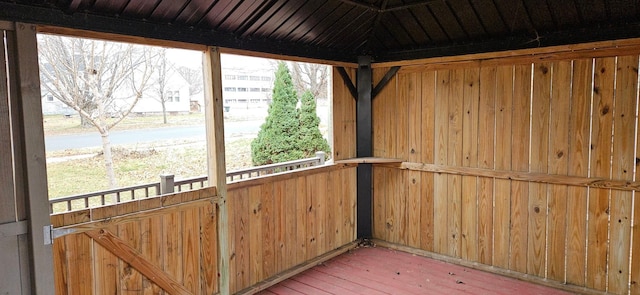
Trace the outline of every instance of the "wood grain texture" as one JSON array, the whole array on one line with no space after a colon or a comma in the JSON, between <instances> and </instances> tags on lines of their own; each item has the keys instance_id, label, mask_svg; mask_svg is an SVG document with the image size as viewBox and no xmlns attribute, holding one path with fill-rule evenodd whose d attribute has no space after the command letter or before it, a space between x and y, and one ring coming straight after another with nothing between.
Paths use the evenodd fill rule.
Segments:
<instances>
[{"instance_id":1,"label":"wood grain texture","mask_svg":"<svg viewBox=\"0 0 640 295\"><path fill-rule=\"evenodd\" d=\"M569 143L569 129L571 117L566 115L571 112L571 85L572 65L571 61L561 61L553 63L552 70L552 91L550 99L549 132L548 173L556 175L566 175L568 171ZM566 220L567 212L567 185L549 185L547 196L548 200L547 249L547 277L554 280L565 282L565 250L567 226Z\"/></svg>"},{"instance_id":2,"label":"wood grain texture","mask_svg":"<svg viewBox=\"0 0 640 295\"><path fill-rule=\"evenodd\" d=\"M494 169L495 125L496 74L497 67L487 67L480 70L480 96L478 116L479 120L478 127L478 168ZM478 197L478 260L482 263L490 264L492 260L493 246L493 212L494 180L490 178L478 178Z\"/></svg>"},{"instance_id":3,"label":"wood grain texture","mask_svg":"<svg viewBox=\"0 0 640 295\"><path fill-rule=\"evenodd\" d=\"M611 155L613 115L613 98L615 67L615 58L597 58L594 63L594 72L592 113L591 142L590 176L611 178ZM590 189L589 193L587 259L586 287L605 291L607 280L607 265L609 241L608 214L611 191L607 189Z\"/></svg>"},{"instance_id":4,"label":"wood grain texture","mask_svg":"<svg viewBox=\"0 0 640 295\"><path fill-rule=\"evenodd\" d=\"M533 172L547 173L548 168L549 140L549 114L551 90L552 63L534 64L533 83L531 129L530 165L529 170ZM529 211L527 269L527 273L542 277L546 277L546 265L545 256L546 252L547 197L547 190L548 186L545 184L529 183Z\"/></svg>"},{"instance_id":5,"label":"wood grain texture","mask_svg":"<svg viewBox=\"0 0 640 295\"><path fill-rule=\"evenodd\" d=\"M514 66L499 66L496 72L495 130L495 146L494 150L495 158L495 169L506 170L512 170L512 150L513 94ZM494 204L493 213L494 219L493 246L493 265L507 269L509 265L510 229L511 205L511 180L494 180Z\"/></svg>"},{"instance_id":6,"label":"wood grain texture","mask_svg":"<svg viewBox=\"0 0 640 295\"><path fill-rule=\"evenodd\" d=\"M143 259L139 259L139 252L107 230L86 231L87 236L91 237L96 242L104 247L124 261L132 265L147 277L153 280L153 281L172 294L192 294L178 282L159 268L158 266L154 265ZM79 237L87 237L83 235L75 235Z\"/></svg>"},{"instance_id":7,"label":"wood grain texture","mask_svg":"<svg viewBox=\"0 0 640 295\"><path fill-rule=\"evenodd\" d=\"M511 166L511 170L524 172L529 170L530 133L531 85L531 65L515 65L514 72L512 129ZM528 183L520 181L513 181L511 187L511 201L510 248L509 269L523 273L526 273L527 266L528 238L528 226L529 212L528 208L529 200L529 187Z\"/></svg>"},{"instance_id":8,"label":"wood grain texture","mask_svg":"<svg viewBox=\"0 0 640 295\"><path fill-rule=\"evenodd\" d=\"M463 84L463 106L462 129L462 166L467 167L477 167L478 163L478 120L480 73L480 68L465 69L465 74ZM471 261L478 261L477 234L477 218L478 214L477 199L477 178L472 176L462 176L461 181L461 192L462 196L461 205L461 258L467 259Z\"/></svg>"},{"instance_id":9,"label":"wood grain texture","mask_svg":"<svg viewBox=\"0 0 640 295\"><path fill-rule=\"evenodd\" d=\"M614 120L612 166L612 177L618 179L633 180L633 169L636 164L634 147L636 134L635 117L637 113L638 93L637 85L638 81L638 55L632 56L621 56L617 58L615 98L613 114ZM613 191L611 196L610 235L610 249L608 286L610 292L621 293L628 293L629 283L629 265L630 237L632 210L632 192Z\"/></svg>"},{"instance_id":10,"label":"wood grain texture","mask_svg":"<svg viewBox=\"0 0 640 295\"><path fill-rule=\"evenodd\" d=\"M569 153L568 174L578 176L588 176L589 158L589 152L591 97L592 90L591 86L593 81L592 77L593 59L582 59L573 61L573 71L570 121L569 132ZM568 234L566 240L567 250L566 265L571 267L566 267L566 281L571 284L584 285L586 268L586 252L587 208L588 202L587 195L589 189L568 186L567 192L567 216Z\"/></svg>"}]
</instances>

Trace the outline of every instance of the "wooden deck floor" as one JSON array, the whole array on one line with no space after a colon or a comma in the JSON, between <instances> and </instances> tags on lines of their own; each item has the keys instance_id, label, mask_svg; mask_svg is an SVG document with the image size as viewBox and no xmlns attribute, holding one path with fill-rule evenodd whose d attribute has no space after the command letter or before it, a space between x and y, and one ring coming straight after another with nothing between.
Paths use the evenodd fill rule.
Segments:
<instances>
[{"instance_id":1,"label":"wooden deck floor","mask_svg":"<svg viewBox=\"0 0 640 295\"><path fill-rule=\"evenodd\" d=\"M360 248L344 254L258 293L263 295L284 294L401 294L515 294L521 295L536 294L572 294L563 291L523 281L468 268L402 252L379 247Z\"/></svg>"}]
</instances>

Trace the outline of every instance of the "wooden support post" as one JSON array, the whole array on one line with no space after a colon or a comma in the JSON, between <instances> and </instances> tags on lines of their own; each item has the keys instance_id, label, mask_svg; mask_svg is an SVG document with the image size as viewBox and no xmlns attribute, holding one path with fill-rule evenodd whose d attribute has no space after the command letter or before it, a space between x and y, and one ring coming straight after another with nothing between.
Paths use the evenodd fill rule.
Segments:
<instances>
[{"instance_id":1,"label":"wooden support post","mask_svg":"<svg viewBox=\"0 0 640 295\"><path fill-rule=\"evenodd\" d=\"M372 138L372 82L371 57L360 57L358 61L357 80L357 92L358 96L356 104L356 123L357 145L357 157L370 157L373 155ZM357 238L372 238L372 168L370 164L360 164L357 169Z\"/></svg>"},{"instance_id":2,"label":"wooden support post","mask_svg":"<svg viewBox=\"0 0 640 295\"><path fill-rule=\"evenodd\" d=\"M32 288L33 294L52 294L54 289L53 262L51 245L45 245L43 228L51 224L49 214L45 149L41 98L35 25L16 23L16 43L17 69L19 89L18 98L23 122L13 122L21 125L24 136L21 143L16 143L22 147L24 158L15 160L22 166L24 173L24 181L19 189L24 191L26 196L28 212L31 262L30 264Z\"/></svg>"},{"instance_id":3,"label":"wooden support post","mask_svg":"<svg viewBox=\"0 0 640 295\"><path fill-rule=\"evenodd\" d=\"M228 216L226 200L227 191L225 153L223 106L221 63L219 47L209 47L205 53L204 66L205 82L205 108L208 163L208 183L211 185L216 185L219 201L217 208L218 243L219 285L220 294L225 295L230 293L229 253L228 228Z\"/></svg>"},{"instance_id":4,"label":"wooden support post","mask_svg":"<svg viewBox=\"0 0 640 295\"><path fill-rule=\"evenodd\" d=\"M174 192L175 180L175 176L172 174L162 174L164 175L160 175L160 194L163 195L167 194L172 193Z\"/></svg>"}]
</instances>

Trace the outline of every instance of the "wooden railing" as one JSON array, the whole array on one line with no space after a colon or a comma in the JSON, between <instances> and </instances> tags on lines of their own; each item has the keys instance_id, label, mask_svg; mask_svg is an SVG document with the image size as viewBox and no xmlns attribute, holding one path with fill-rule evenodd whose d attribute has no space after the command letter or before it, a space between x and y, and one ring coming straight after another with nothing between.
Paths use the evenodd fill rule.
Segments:
<instances>
[{"instance_id":1,"label":"wooden railing","mask_svg":"<svg viewBox=\"0 0 640 295\"><path fill-rule=\"evenodd\" d=\"M160 175L160 182L137 185L108 190L76 195L60 198L52 199L49 201L50 207L50 213L56 213L102 206L116 204L121 202L142 199L158 195L163 195L169 193L187 191L206 187L208 184L207 176L201 176L174 181L174 175ZM227 182L234 182L271 174L280 173L297 169L322 165L324 164L326 156L324 152L318 152L315 157L273 164L231 171L227 173Z\"/></svg>"}]
</instances>

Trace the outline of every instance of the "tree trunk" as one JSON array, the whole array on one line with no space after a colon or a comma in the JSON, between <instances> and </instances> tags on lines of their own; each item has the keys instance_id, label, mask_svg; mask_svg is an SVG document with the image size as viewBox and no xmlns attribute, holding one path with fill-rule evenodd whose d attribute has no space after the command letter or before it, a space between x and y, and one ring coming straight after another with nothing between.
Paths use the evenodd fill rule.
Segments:
<instances>
[{"instance_id":1,"label":"tree trunk","mask_svg":"<svg viewBox=\"0 0 640 295\"><path fill-rule=\"evenodd\" d=\"M161 102L162 107L163 119L164 124L167 124L167 120L166 109L164 98Z\"/></svg>"},{"instance_id":2,"label":"tree trunk","mask_svg":"<svg viewBox=\"0 0 640 295\"><path fill-rule=\"evenodd\" d=\"M109 135L109 131L108 130L104 131L101 131L101 135L103 148L104 163L105 165L107 178L110 190L117 187L117 183L114 170L113 159L111 145Z\"/></svg>"},{"instance_id":3,"label":"tree trunk","mask_svg":"<svg viewBox=\"0 0 640 295\"><path fill-rule=\"evenodd\" d=\"M78 112L81 122L81 127L86 128L93 127L92 123L86 118Z\"/></svg>"}]
</instances>

